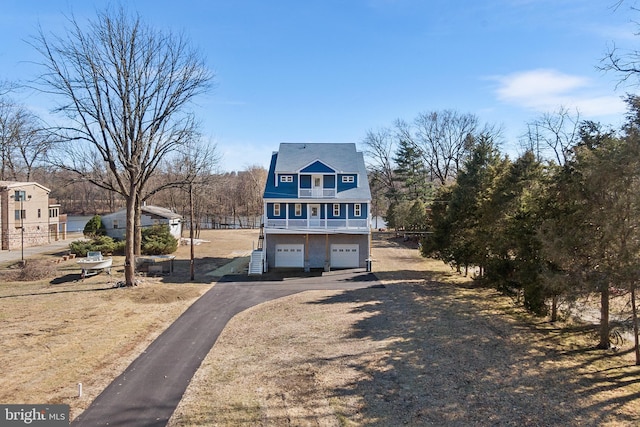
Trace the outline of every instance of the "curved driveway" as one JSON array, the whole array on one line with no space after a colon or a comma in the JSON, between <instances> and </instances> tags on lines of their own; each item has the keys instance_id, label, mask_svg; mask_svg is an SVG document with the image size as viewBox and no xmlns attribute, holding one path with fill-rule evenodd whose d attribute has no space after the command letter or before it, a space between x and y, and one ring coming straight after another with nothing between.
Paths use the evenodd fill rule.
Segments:
<instances>
[{"instance_id":1,"label":"curved driveway","mask_svg":"<svg viewBox=\"0 0 640 427\"><path fill-rule=\"evenodd\" d=\"M202 296L168 328L118 377L101 393L87 409L74 420L72 426L165 426L182 397L191 379L210 350L228 321L236 314L248 308L263 302L308 290L347 290L367 287L377 284L375 275L359 270L330 272L320 277L310 277L278 281L220 282Z\"/></svg>"}]
</instances>

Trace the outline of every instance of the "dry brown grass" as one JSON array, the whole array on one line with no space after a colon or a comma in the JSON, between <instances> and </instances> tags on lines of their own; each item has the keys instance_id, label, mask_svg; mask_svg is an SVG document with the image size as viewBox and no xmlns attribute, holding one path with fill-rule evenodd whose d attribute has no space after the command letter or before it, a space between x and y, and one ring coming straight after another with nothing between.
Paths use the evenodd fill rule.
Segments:
<instances>
[{"instance_id":1,"label":"dry brown grass","mask_svg":"<svg viewBox=\"0 0 640 427\"><path fill-rule=\"evenodd\" d=\"M212 241L196 246L196 284L189 281L189 246L181 246L176 254L176 271L173 275L154 278L142 278L139 286L132 288L113 288L114 283L122 279L122 256L114 259L113 275L101 274L81 280L75 260L59 262L60 256L41 256L38 261L29 259L26 265L55 265L54 274L44 279L28 282L7 281L15 271L2 271L3 276L0 280L0 342L2 342L0 388L0 403L66 403L71 405L72 417L76 416L134 359L196 299L210 288L216 276L204 275L251 250L251 245L257 238L257 230L204 231L202 238ZM83 396L78 398L77 383L83 383Z\"/></svg>"},{"instance_id":2,"label":"dry brown grass","mask_svg":"<svg viewBox=\"0 0 640 427\"><path fill-rule=\"evenodd\" d=\"M640 369L634 365L627 347L618 352L594 350L593 328L568 325L554 325L532 317L493 290L478 287L439 262L421 259L414 248L404 247L400 241L376 240L374 269L386 287L340 292L310 291L253 307L232 319L199 369L169 425L174 426L317 425L321 426L394 425L417 425L634 426L640 418Z\"/></svg>"}]
</instances>

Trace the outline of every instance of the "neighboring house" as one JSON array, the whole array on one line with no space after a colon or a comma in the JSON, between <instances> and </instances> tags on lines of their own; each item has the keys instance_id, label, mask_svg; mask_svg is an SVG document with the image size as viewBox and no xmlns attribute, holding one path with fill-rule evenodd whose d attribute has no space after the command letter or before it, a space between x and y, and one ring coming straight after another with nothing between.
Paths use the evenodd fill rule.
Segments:
<instances>
[{"instance_id":1,"label":"neighboring house","mask_svg":"<svg viewBox=\"0 0 640 427\"><path fill-rule=\"evenodd\" d=\"M272 156L264 194L264 214L263 269L286 267L303 268L307 271L312 268L324 269L365 267L370 256L370 209L371 197L363 154L357 151L355 144L282 143L279 148Z\"/></svg>"},{"instance_id":2,"label":"neighboring house","mask_svg":"<svg viewBox=\"0 0 640 427\"><path fill-rule=\"evenodd\" d=\"M169 226L170 232L176 239L180 239L182 228L182 216L168 209L155 206L143 206L141 209L141 225L143 229L154 225L165 224ZM123 240L126 232L126 210L122 209L113 213L105 215L101 217L102 222L105 227L107 235L113 238Z\"/></svg>"},{"instance_id":3,"label":"neighboring house","mask_svg":"<svg viewBox=\"0 0 640 427\"><path fill-rule=\"evenodd\" d=\"M49 189L37 183L32 182L0 181L0 238L2 250L16 250L26 247L42 245L61 238L66 238L66 225L64 215L60 215L60 205L52 203L49 199Z\"/></svg>"}]
</instances>

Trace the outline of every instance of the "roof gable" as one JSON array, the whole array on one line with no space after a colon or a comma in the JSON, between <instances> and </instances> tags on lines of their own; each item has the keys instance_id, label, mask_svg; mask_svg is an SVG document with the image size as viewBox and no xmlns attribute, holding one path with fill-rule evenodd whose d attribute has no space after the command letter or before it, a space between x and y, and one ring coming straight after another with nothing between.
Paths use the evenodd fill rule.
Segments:
<instances>
[{"instance_id":1,"label":"roof gable","mask_svg":"<svg viewBox=\"0 0 640 427\"><path fill-rule=\"evenodd\" d=\"M335 169L332 168L326 164L319 160L317 160L300 170L301 173L336 173Z\"/></svg>"},{"instance_id":2,"label":"roof gable","mask_svg":"<svg viewBox=\"0 0 640 427\"><path fill-rule=\"evenodd\" d=\"M320 173L353 174L357 175L357 185L337 192L336 196L333 200L345 199L364 200L370 200L371 196L363 153L356 150L355 144L351 143L281 143L278 151L273 153L271 160L263 198L268 199L294 199L299 197L297 179L299 173ZM282 175L294 175L294 181L291 185L279 183L277 177Z\"/></svg>"},{"instance_id":3,"label":"roof gable","mask_svg":"<svg viewBox=\"0 0 640 427\"><path fill-rule=\"evenodd\" d=\"M0 181L0 187L3 187L9 190L16 188L19 188L32 185L40 188L44 191L48 193L52 192L51 191L50 189L36 182L30 182L8 181Z\"/></svg>"},{"instance_id":4,"label":"roof gable","mask_svg":"<svg viewBox=\"0 0 640 427\"><path fill-rule=\"evenodd\" d=\"M351 143L282 143L279 148L275 168L275 174L296 173L302 169L318 161L330 166L333 172L359 172L358 158L355 144Z\"/></svg>"}]
</instances>

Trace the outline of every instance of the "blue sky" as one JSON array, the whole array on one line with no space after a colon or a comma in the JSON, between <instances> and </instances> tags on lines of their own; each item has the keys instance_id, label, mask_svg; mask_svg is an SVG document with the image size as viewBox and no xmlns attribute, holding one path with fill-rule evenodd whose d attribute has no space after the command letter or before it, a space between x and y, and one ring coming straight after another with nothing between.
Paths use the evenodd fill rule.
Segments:
<instances>
[{"instance_id":1,"label":"blue sky","mask_svg":"<svg viewBox=\"0 0 640 427\"><path fill-rule=\"evenodd\" d=\"M638 88L617 86L619 76L595 68L610 46L633 47L640 39L634 35L640 14L631 10L635 0L628 0L615 9L618 0L225 0L129 0L126 5L155 27L184 32L201 51L216 75L214 91L199 100L196 110L208 138L216 142L223 157L221 170L237 170L253 164L268 166L269 158L280 142L361 142L367 131L389 126L398 118L410 121L422 112L449 109L477 115L481 122L504 126L503 151L514 153L527 122L561 106L579 109L582 117L618 126L625 112L621 96ZM0 16L0 80L23 81L37 76L37 53L25 42L41 27L48 32L61 33L66 21L63 15L73 13L81 23L111 2L96 0L2 0ZM41 95L24 91L13 97L44 116L48 103Z\"/></svg>"}]
</instances>

